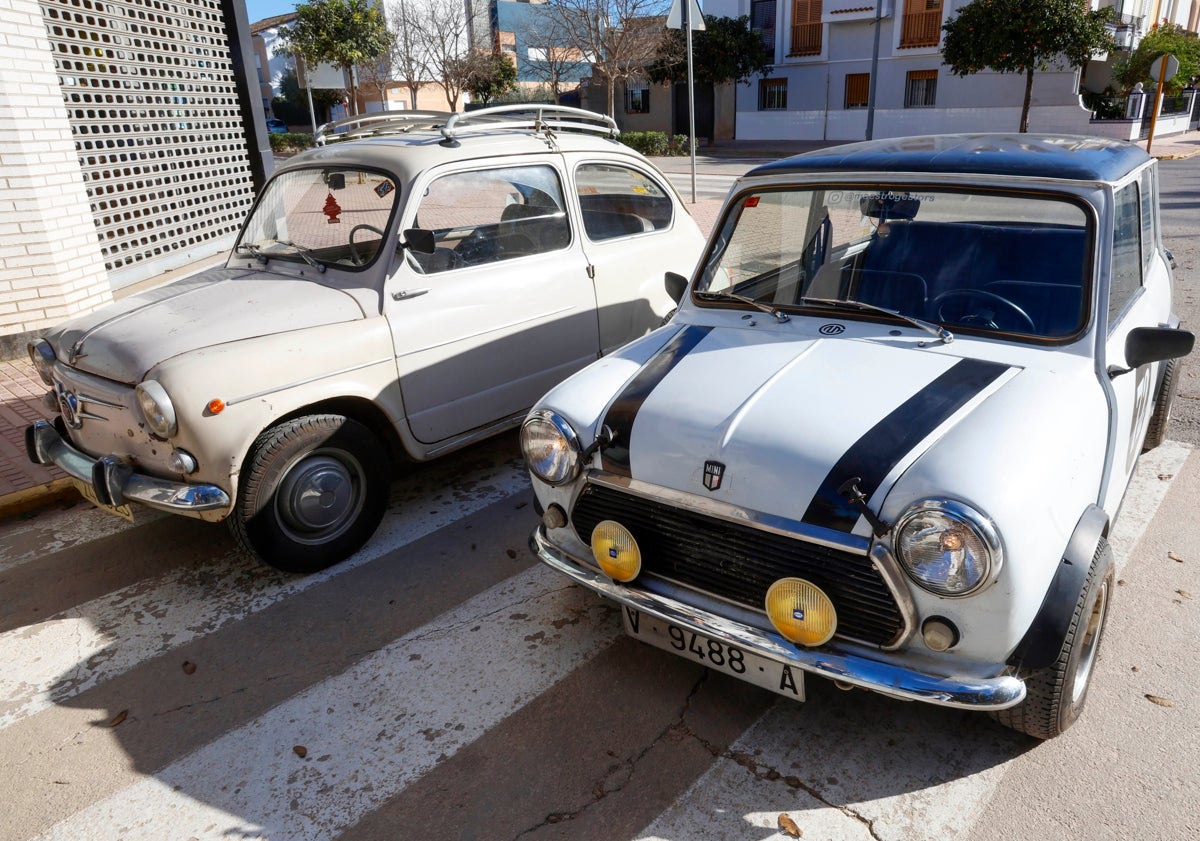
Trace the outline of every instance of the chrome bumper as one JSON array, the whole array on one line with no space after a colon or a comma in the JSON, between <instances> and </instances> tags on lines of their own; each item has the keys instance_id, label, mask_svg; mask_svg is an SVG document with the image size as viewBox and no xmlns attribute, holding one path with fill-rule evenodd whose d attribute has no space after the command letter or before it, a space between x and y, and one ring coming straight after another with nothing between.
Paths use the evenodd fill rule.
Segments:
<instances>
[{"instance_id":1,"label":"chrome bumper","mask_svg":"<svg viewBox=\"0 0 1200 841\"><path fill-rule=\"evenodd\" d=\"M605 597L701 635L816 675L899 699L974 710L998 710L1014 706L1025 698L1025 683L1011 674L990 678L950 678L924 674L857 654L832 651L836 642L817 649L798 648L775 633L735 622L662 595L628 588L591 569L548 540L540 524L530 537L530 547L545 564Z\"/></svg>"},{"instance_id":2,"label":"chrome bumper","mask_svg":"<svg viewBox=\"0 0 1200 841\"><path fill-rule=\"evenodd\" d=\"M116 456L105 456L98 459L76 449L60 431L47 421L37 421L24 432L27 454L34 463L57 466L72 477L91 486L100 502L106 505L119 506L129 502L136 502L148 507L174 513L193 514L230 507L230 497L220 488L214 485L180 483L134 473L127 461Z\"/></svg>"}]
</instances>

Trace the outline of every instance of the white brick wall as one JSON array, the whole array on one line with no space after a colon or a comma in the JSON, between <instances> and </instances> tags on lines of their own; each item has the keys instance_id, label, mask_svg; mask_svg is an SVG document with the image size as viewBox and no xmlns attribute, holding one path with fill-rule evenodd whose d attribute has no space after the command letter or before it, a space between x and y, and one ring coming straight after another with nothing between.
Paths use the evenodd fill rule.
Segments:
<instances>
[{"instance_id":1,"label":"white brick wall","mask_svg":"<svg viewBox=\"0 0 1200 841\"><path fill-rule=\"evenodd\" d=\"M37 0L0 0L0 338L39 330L108 302L112 297L104 263L41 12Z\"/></svg>"}]
</instances>

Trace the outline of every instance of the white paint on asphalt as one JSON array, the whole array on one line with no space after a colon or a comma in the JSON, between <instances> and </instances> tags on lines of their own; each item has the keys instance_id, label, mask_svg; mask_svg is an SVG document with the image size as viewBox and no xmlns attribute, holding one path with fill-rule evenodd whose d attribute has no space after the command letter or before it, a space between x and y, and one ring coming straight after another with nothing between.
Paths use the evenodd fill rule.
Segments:
<instances>
[{"instance_id":1,"label":"white paint on asphalt","mask_svg":"<svg viewBox=\"0 0 1200 841\"><path fill-rule=\"evenodd\" d=\"M808 838L871 839L898 841L960 837L969 831L1004 776L1011 753L1006 734L998 729L990 741L984 728L993 726L979 714L937 710L923 705L886 701L837 705L827 695L806 705L777 701L690 789L638 836L641 841L677 841L685 838L730 839L753 837L759 841L789 841L777 827L778 815L788 813ZM1129 558L1192 448L1168 441L1140 459L1111 539L1118 568ZM933 780L917 776L931 768L945 769L945 779ZM960 727L981 726L970 738L960 738ZM812 779L812 768L820 768L821 778Z\"/></svg>"},{"instance_id":2,"label":"white paint on asphalt","mask_svg":"<svg viewBox=\"0 0 1200 841\"><path fill-rule=\"evenodd\" d=\"M44 511L27 520L15 519L4 527L4 541L0 546L0 573L34 560L39 560L49 555L113 535L133 527L123 519L81 502L70 508ZM171 515L146 509L139 509L138 526L143 525ZM14 548L14 544L19 544L21 549Z\"/></svg>"},{"instance_id":3,"label":"white paint on asphalt","mask_svg":"<svg viewBox=\"0 0 1200 841\"><path fill-rule=\"evenodd\" d=\"M88 807L52 827L42 839L147 841L167 839L276 839L325 841L354 823L609 646L620 634L610 606L540 565L512 577L369 656L341 674L324 681L155 774ZM307 750L303 759L293 750L298 744Z\"/></svg>"},{"instance_id":4,"label":"white paint on asphalt","mask_svg":"<svg viewBox=\"0 0 1200 841\"><path fill-rule=\"evenodd\" d=\"M38 623L0 633L0 663L21 665L0 672L0 730L122 673L147 660L253 614L291 596L351 570L459 520L495 502L528 489L528 478L517 460L475 473L469 489L457 488L453 477L430 470L417 490L399 489L399 514L386 518L371 541L351 558L321 573L298 578L269 570L256 560L234 551L110 593Z\"/></svg>"}]
</instances>

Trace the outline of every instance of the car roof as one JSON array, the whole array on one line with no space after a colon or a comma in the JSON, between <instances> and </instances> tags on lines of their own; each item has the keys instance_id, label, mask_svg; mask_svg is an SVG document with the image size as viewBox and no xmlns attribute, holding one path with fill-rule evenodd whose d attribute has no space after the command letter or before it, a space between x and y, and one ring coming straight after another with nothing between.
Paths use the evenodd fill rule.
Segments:
<instances>
[{"instance_id":1,"label":"car roof","mask_svg":"<svg viewBox=\"0 0 1200 841\"><path fill-rule=\"evenodd\" d=\"M618 141L615 123L603 115L555 106L504 106L460 114L441 112L398 112L382 115L368 115L321 127L318 146L289 159L280 169L304 166L366 166L395 171L410 179L420 172L443 163L509 155L527 155L550 152L603 152L607 158L616 155L644 162L644 156Z\"/></svg>"},{"instance_id":2,"label":"car roof","mask_svg":"<svg viewBox=\"0 0 1200 841\"><path fill-rule=\"evenodd\" d=\"M839 145L786 158L757 167L747 173L746 177L816 172L939 173L1035 177L1108 182L1116 181L1153 159L1143 150L1130 142L1083 136L1039 134L952 134L902 137Z\"/></svg>"}]
</instances>

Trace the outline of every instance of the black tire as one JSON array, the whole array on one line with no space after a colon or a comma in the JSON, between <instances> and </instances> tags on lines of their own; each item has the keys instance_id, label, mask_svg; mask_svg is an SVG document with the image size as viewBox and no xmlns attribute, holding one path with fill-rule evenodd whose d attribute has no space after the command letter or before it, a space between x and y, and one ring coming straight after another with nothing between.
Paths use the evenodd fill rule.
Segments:
<instances>
[{"instance_id":1,"label":"black tire","mask_svg":"<svg viewBox=\"0 0 1200 841\"><path fill-rule=\"evenodd\" d=\"M256 440L241 473L236 506L229 519L231 530L241 546L278 570L306 574L324 569L355 553L375 531L386 509L390 479L387 456L374 434L362 424L338 415L314 415L283 422L263 432Z\"/></svg>"},{"instance_id":2,"label":"black tire","mask_svg":"<svg viewBox=\"0 0 1200 841\"><path fill-rule=\"evenodd\" d=\"M1114 586L1114 566L1111 549L1104 538L1100 538L1089 572L1078 598L1069 630L1054 664L1026 678L1027 697L1018 706L991 713L992 717L1003 725L1039 739L1049 739L1061 734L1075 722L1082 712L1090 685Z\"/></svg>"},{"instance_id":3,"label":"black tire","mask_svg":"<svg viewBox=\"0 0 1200 841\"><path fill-rule=\"evenodd\" d=\"M1173 358L1166 361L1166 368L1156 396L1153 412L1149 422L1143 445L1143 451L1153 450L1166 440L1166 432L1170 420L1171 410L1178 382L1179 360Z\"/></svg>"}]
</instances>

